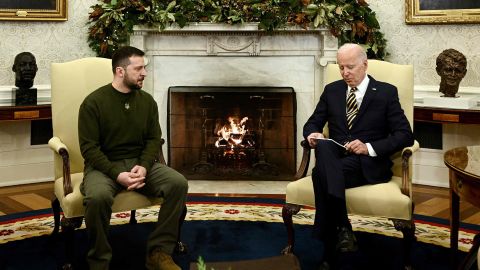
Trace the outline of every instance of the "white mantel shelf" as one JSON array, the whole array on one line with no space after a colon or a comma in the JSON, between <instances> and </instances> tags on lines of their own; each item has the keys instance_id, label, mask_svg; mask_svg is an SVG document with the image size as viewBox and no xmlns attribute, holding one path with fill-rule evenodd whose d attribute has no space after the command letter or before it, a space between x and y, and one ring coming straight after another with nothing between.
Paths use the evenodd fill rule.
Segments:
<instances>
[{"instance_id":1,"label":"white mantel shelf","mask_svg":"<svg viewBox=\"0 0 480 270\"><path fill-rule=\"evenodd\" d=\"M157 27L142 26L140 25L134 26L133 31L138 33L140 31L164 33L175 32L210 32L261 32L266 34L288 32L297 32L301 33L316 32L330 32L327 28L322 27L318 28L311 28L305 29L298 26L287 26L283 28L278 29L271 33L258 28L259 23L251 23L235 24L233 25L217 23L201 22L197 23L191 23L183 27L183 28L175 24L167 27L165 29L161 30Z\"/></svg>"},{"instance_id":2,"label":"white mantel shelf","mask_svg":"<svg viewBox=\"0 0 480 270\"><path fill-rule=\"evenodd\" d=\"M157 27L135 26L130 37L130 44L145 51L147 56L158 55L223 56L269 56L292 55L313 55L319 65L324 66L331 62L335 62L338 45L338 41L327 28L316 28L306 29L296 26L290 26L271 32L259 29L257 23L247 23L234 25L211 23L192 23L182 28L177 25L173 25L161 30Z\"/></svg>"}]
</instances>

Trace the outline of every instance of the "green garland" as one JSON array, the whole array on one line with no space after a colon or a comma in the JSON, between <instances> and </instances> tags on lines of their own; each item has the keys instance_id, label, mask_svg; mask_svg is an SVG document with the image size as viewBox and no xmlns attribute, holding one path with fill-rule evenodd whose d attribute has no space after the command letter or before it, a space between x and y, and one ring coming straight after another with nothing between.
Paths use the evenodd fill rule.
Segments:
<instances>
[{"instance_id":1,"label":"green garland","mask_svg":"<svg viewBox=\"0 0 480 270\"><path fill-rule=\"evenodd\" d=\"M364 0L178 0L174 1L164 0L98 0L102 3L91 6L92 10L89 14L89 27L88 44L100 57L111 57L112 53L122 44L128 43L129 36L133 31L133 25L144 25L157 27L162 30L173 23L183 27L190 22L207 22L233 24L248 22L258 22L261 29L271 32L289 25L297 25L304 28L315 27L328 27L331 33L338 38L340 44L351 42L361 44L367 49L369 58L382 59L386 56L386 41L376 18L375 14Z\"/></svg>"}]
</instances>

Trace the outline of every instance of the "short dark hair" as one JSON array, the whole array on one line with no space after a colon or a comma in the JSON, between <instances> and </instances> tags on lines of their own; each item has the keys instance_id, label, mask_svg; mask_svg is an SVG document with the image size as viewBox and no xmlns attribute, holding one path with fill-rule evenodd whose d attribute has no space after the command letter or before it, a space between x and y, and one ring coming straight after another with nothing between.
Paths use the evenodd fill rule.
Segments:
<instances>
[{"instance_id":1,"label":"short dark hair","mask_svg":"<svg viewBox=\"0 0 480 270\"><path fill-rule=\"evenodd\" d=\"M124 68L130 64L129 58L133 56L144 56L145 54L143 51L137 48L130 46L125 46L117 49L114 53L112 57L112 70L114 74L117 67L122 67Z\"/></svg>"}]
</instances>

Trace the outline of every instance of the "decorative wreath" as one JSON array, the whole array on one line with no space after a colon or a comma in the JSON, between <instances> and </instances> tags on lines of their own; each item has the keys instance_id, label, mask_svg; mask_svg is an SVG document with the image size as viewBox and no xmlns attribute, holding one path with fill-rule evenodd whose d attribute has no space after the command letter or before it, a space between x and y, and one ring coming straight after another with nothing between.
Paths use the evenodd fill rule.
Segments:
<instances>
[{"instance_id":1,"label":"decorative wreath","mask_svg":"<svg viewBox=\"0 0 480 270\"><path fill-rule=\"evenodd\" d=\"M99 56L108 57L120 46L127 43L134 25L143 25L158 27L160 31L173 24L183 27L190 22L206 22L232 24L247 22L257 22L260 29L270 32L280 29L288 25L296 25L306 28L327 27L332 34L338 38L340 45L347 42L358 43L365 47L369 58L382 59L386 56L386 41L378 23L375 13L369 7L365 0L179 0L175 1L161 0L100 0L98 4L91 6L92 10L89 14L89 30L88 39L89 45Z\"/></svg>"}]
</instances>

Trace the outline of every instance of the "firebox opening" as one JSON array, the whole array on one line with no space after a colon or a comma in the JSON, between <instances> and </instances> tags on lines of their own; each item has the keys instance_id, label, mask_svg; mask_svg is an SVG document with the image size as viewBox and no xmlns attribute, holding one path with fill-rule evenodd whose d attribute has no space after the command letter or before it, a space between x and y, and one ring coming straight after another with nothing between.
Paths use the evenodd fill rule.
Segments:
<instances>
[{"instance_id":1,"label":"firebox opening","mask_svg":"<svg viewBox=\"0 0 480 270\"><path fill-rule=\"evenodd\" d=\"M292 180L296 169L296 103L294 89L289 87L190 87L170 87L168 102L168 158L170 166L183 174L190 180Z\"/></svg>"}]
</instances>

